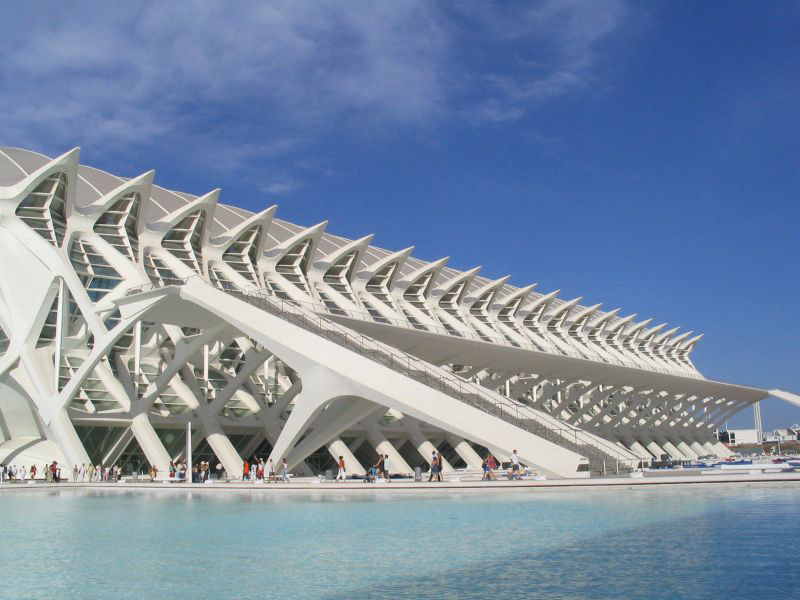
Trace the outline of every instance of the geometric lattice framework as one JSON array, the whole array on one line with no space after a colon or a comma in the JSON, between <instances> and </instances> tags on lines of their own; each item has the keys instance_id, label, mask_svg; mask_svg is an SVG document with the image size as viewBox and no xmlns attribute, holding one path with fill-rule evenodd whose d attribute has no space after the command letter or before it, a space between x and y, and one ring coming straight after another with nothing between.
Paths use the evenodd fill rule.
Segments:
<instances>
[{"instance_id":1,"label":"geometric lattice framework","mask_svg":"<svg viewBox=\"0 0 800 600\"><path fill-rule=\"evenodd\" d=\"M479 269L461 271L411 256L411 249L393 252L372 244L372 236L352 241L326 232L325 223L307 228L273 217L274 207L256 215L217 202L217 191L200 198L152 186L152 174L128 180L79 165L77 149L55 160L20 149L0 148L1 235L14 235L15 259L0 262L2 281L14 282L12 298L3 298L0 324L0 382L20 397L0 400L6 439L42 439L48 453L60 452L64 462L123 461L156 464L161 470L182 452L188 423L197 439L197 455L221 461L232 475L253 453L288 459L292 468L305 473L330 466L335 457L345 456L351 472L358 473L379 454L388 455L394 471L407 472L440 448L447 468L478 467L487 448L502 458L516 448L524 460L555 476L583 476L630 467L664 453L686 459L729 452L713 436L721 422L767 395L764 390L706 380L690 358L702 335L572 299L482 276Z\"/></svg>"}]
</instances>

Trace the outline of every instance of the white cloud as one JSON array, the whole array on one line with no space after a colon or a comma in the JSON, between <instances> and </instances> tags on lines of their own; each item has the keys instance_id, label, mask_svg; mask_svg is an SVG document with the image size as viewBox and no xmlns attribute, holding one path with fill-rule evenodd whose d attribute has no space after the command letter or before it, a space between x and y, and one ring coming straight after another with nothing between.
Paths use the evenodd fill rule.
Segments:
<instances>
[{"instance_id":1,"label":"white cloud","mask_svg":"<svg viewBox=\"0 0 800 600\"><path fill-rule=\"evenodd\" d=\"M47 149L83 143L120 156L158 146L231 170L289 155L328 134L436 124L452 118L488 121L519 119L535 106L586 85L594 65L598 44L617 29L625 13L622 3L554 0L540 4L457 4L458 10L420 0L397 2L303 2L266 3L186 2L113 4L24 3L6 6L0 29L0 87L0 131L4 134L2 142ZM498 53L494 61L477 61L468 50Z\"/></svg>"}]
</instances>

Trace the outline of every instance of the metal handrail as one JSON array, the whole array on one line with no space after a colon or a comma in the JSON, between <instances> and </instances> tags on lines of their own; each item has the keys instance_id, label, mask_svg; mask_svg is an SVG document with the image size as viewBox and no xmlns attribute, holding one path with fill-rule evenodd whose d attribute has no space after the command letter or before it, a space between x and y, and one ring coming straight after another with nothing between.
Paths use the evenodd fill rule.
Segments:
<instances>
[{"instance_id":1,"label":"metal handrail","mask_svg":"<svg viewBox=\"0 0 800 600\"><path fill-rule=\"evenodd\" d=\"M580 428L572 426L565 427L554 418L503 396L372 338L355 332L319 315L298 302L277 297L272 290L265 288L255 288L246 291L238 289L223 290L229 294L314 333L422 383L542 438L587 456L595 470L606 471L606 460L613 461L617 473L620 467L635 468L640 461L636 459L630 459L620 454L616 445L601 438L592 436ZM126 296L162 288L164 284L154 283L138 286L127 291ZM194 276L185 280L170 280L166 285L185 285L195 278L208 285L201 277Z\"/></svg>"}]
</instances>

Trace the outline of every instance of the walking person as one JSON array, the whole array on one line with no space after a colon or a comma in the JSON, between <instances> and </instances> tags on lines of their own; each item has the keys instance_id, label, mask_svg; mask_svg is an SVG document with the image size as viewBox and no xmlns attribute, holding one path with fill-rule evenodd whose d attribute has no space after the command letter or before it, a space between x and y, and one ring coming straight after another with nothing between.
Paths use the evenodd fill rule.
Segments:
<instances>
[{"instance_id":1,"label":"walking person","mask_svg":"<svg viewBox=\"0 0 800 600\"><path fill-rule=\"evenodd\" d=\"M216 468L217 480L221 480L222 478L223 469L223 465L218 461Z\"/></svg>"},{"instance_id":2,"label":"walking person","mask_svg":"<svg viewBox=\"0 0 800 600\"><path fill-rule=\"evenodd\" d=\"M346 471L345 462L343 456L338 456L338 471L336 481L346 481Z\"/></svg>"},{"instance_id":3,"label":"walking person","mask_svg":"<svg viewBox=\"0 0 800 600\"><path fill-rule=\"evenodd\" d=\"M268 482L270 483L277 482L275 467L272 457L268 458L267 472L268 470Z\"/></svg>"},{"instance_id":4,"label":"walking person","mask_svg":"<svg viewBox=\"0 0 800 600\"><path fill-rule=\"evenodd\" d=\"M243 482L249 479L250 471L250 466L249 461L245 460L244 459L243 466L243 474L242 478Z\"/></svg>"},{"instance_id":5,"label":"walking person","mask_svg":"<svg viewBox=\"0 0 800 600\"><path fill-rule=\"evenodd\" d=\"M289 483L288 470L288 462L287 458L283 458L281 466L281 478L284 483Z\"/></svg>"},{"instance_id":6,"label":"walking person","mask_svg":"<svg viewBox=\"0 0 800 600\"><path fill-rule=\"evenodd\" d=\"M384 469L384 458L382 454L378 454L378 460L374 466L375 470L377 476L383 477Z\"/></svg>"}]
</instances>

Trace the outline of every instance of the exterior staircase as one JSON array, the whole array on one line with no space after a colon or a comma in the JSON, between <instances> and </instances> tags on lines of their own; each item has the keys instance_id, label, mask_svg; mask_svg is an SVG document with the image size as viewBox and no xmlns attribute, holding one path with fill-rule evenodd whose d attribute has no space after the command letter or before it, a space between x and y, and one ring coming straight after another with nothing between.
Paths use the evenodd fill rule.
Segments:
<instances>
[{"instance_id":1,"label":"exterior staircase","mask_svg":"<svg viewBox=\"0 0 800 600\"><path fill-rule=\"evenodd\" d=\"M628 473L638 466L640 459L611 442L482 386L464 379L442 368L330 320L297 302L277 297L270 289L252 288L246 290L227 288L222 291L286 321L313 333L455 399L586 458L589 462L590 474L596 476ZM127 296L163 286L157 283L128 289ZM181 286L190 280L170 280L167 285Z\"/></svg>"},{"instance_id":2,"label":"exterior staircase","mask_svg":"<svg viewBox=\"0 0 800 600\"><path fill-rule=\"evenodd\" d=\"M589 459L589 469L592 475L620 474L629 472L637 466L639 460L624 452L615 444L499 394L484 387L466 380L437 366L329 320L297 303L276 297L268 290L260 288L256 291L226 290L229 294L382 365L519 428Z\"/></svg>"}]
</instances>

